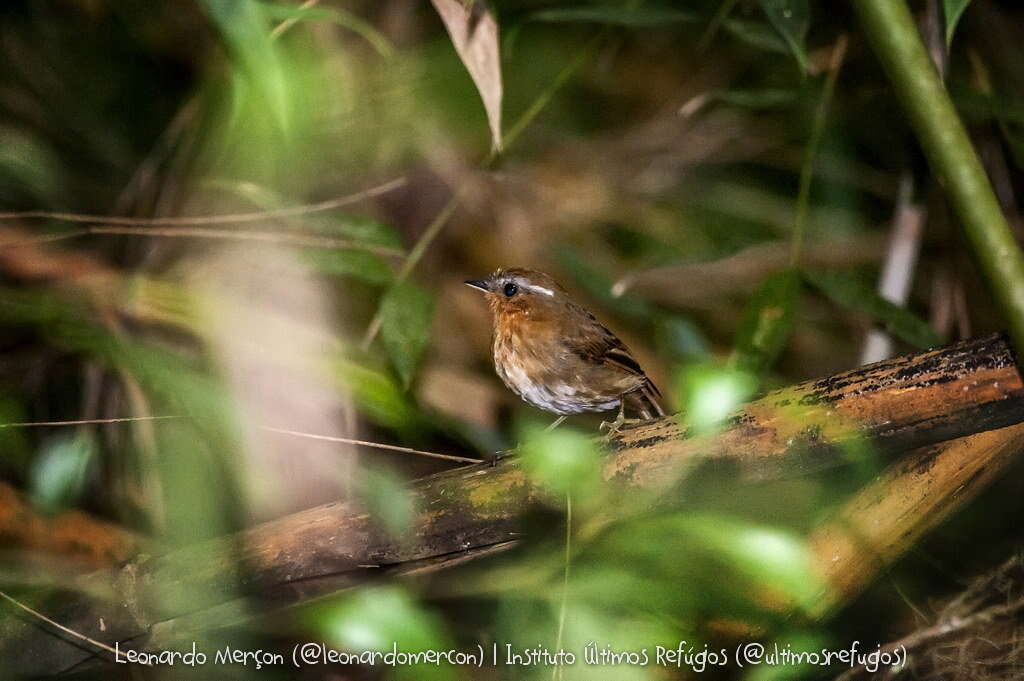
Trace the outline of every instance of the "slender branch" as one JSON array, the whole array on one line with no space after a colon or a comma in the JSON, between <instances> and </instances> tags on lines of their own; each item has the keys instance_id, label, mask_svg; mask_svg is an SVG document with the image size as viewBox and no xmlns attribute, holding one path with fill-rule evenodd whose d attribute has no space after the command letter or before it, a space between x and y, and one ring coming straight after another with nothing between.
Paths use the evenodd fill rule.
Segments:
<instances>
[{"instance_id":1,"label":"slender branch","mask_svg":"<svg viewBox=\"0 0 1024 681\"><path fill-rule=\"evenodd\" d=\"M471 464L480 464L482 459L443 454L383 443L333 436L322 435L267 426L259 426L265 431L310 439L348 444L383 450L407 453L433 458ZM147 416L55 421L0 423L0 429L20 427L52 427L135 422L189 418L188 416L170 415L153 415Z\"/></svg>"},{"instance_id":2,"label":"slender branch","mask_svg":"<svg viewBox=\"0 0 1024 681\"><path fill-rule=\"evenodd\" d=\"M965 128L922 41L913 18L904 0L856 0L853 4L860 15L865 31L894 86L933 170L945 188L980 265L1008 322L1011 336L1017 347L1024 347L1024 257L1002 212L999 203Z\"/></svg>"},{"instance_id":3,"label":"slender branch","mask_svg":"<svg viewBox=\"0 0 1024 681\"><path fill-rule=\"evenodd\" d=\"M188 418L187 416L171 415L157 415L155 416L146 416L74 420L0 423L0 429L9 428L34 427L50 427L107 424L129 422L149 421L173 419Z\"/></svg>"},{"instance_id":4,"label":"slender branch","mask_svg":"<svg viewBox=\"0 0 1024 681\"><path fill-rule=\"evenodd\" d=\"M382 195L404 186L407 181L405 177L400 177L383 184L352 194L315 203L270 210L219 215L142 218L111 216L104 216L39 210L4 212L0 212L0 220L49 219L75 223L87 223L130 226L197 226L227 224L236 224L299 216L328 211Z\"/></svg>"},{"instance_id":5,"label":"slender branch","mask_svg":"<svg viewBox=\"0 0 1024 681\"><path fill-rule=\"evenodd\" d=\"M109 652L117 657L117 652L114 648L110 646L80 633L63 625L35 610L0 590L0 596L12 604L31 615L45 622L51 626L67 634L105 651ZM145 661L139 661L143 664L149 667L149 663Z\"/></svg>"},{"instance_id":6,"label":"slender branch","mask_svg":"<svg viewBox=\"0 0 1024 681\"><path fill-rule=\"evenodd\" d=\"M427 457L472 464L481 464L481 459L442 454L399 446L347 438L314 434L265 426L260 426L263 430L276 433L311 439L363 446L377 449L409 453Z\"/></svg>"}]
</instances>

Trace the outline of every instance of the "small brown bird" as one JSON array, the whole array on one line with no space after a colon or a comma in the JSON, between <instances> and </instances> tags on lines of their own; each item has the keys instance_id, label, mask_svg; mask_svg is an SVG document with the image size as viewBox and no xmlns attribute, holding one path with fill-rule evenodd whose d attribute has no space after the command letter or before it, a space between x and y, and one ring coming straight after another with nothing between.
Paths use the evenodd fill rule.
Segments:
<instances>
[{"instance_id":1,"label":"small brown bird","mask_svg":"<svg viewBox=\"0 0 1024 681\"><path fill-rule=\"evenodd\" d=\"M498 269L486 279L464 282L484 292L493 316L493 352L496 372L510 389L533 406L561 415L552 428L570 414L619 408L619 417L608 425L614 433L626 421L624 411L626 407L644 420L664 415L658 390L623 343L590 313L571 299L566 291L547 274L525 269Z\"/></svg>"}]
</instances>

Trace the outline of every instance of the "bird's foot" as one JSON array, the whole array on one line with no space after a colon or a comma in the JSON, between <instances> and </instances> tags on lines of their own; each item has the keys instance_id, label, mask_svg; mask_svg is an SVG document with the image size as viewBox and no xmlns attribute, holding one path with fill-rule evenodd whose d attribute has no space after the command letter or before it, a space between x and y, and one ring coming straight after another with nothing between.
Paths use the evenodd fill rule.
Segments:
<instances>
[{"instance_id":1,"label":"bird's foot","mask_svg":"<svg viewBox=\"0 0 1024 681\"><path fill-rule=\"evenodd\" d=\"M607 431L606 436L609 439L619 433L624 426L642 423L644 419L625 418L621 411L614 421L602 421L599 427L599 431Z\"/></svg>"}]
</instances>

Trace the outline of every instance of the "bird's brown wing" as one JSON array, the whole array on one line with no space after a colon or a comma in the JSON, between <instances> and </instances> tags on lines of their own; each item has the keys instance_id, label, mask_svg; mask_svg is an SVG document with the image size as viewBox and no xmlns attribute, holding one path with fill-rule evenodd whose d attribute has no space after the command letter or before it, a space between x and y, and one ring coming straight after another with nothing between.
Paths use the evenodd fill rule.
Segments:
<instances>
[{"instance_id":1,"label":"bird's brown wing","mask_svg":"<svg viewBox=\"0 0 1024 681\"><path fill-rule=\"evenodd\" d=\"M612 332L601 324L588 312L584 312L587 323L581 325L580 332L567 339L568 345L573 352L586 361L614 366L625 373L635 375L642 379L641 386L636 392L633 401L639 403L642 411L649 412L649 416L665 415L659 401L661 394L622 341Z\"/></svg>"}]
</instances>

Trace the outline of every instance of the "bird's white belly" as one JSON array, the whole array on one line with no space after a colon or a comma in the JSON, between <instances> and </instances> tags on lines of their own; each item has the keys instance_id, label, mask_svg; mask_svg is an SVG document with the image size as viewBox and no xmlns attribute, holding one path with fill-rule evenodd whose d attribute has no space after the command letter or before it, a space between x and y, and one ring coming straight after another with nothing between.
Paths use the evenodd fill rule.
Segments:
<instances>
[{"instance_id":1,"label":"bird's white belly","mask_svg":"<svg viewBox=\"0 0 1024 681\"><path fill-rule=\"evenodd\" d=\"M507 386L527 402L536 407L562 415L591 411L603 411L618 407L620 400L616 398L607 399L599 397L588 391L581 391L562 381L546 383L533 381L521 367L509 366L498 363L497 367L499 375Z\"/></svg>"}]
</instances>

